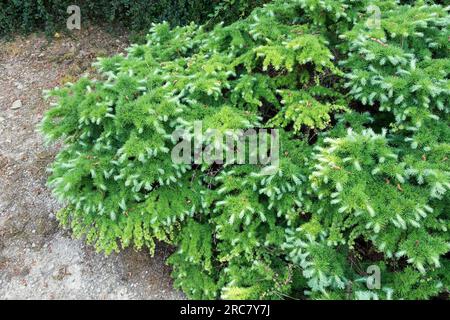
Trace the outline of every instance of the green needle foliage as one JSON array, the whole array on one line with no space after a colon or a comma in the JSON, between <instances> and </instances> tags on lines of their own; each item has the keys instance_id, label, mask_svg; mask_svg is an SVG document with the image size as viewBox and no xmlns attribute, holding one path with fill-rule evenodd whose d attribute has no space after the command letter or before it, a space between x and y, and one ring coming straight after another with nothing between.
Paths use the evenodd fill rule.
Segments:
<instances>
[{"instance_id":1,"label":"green needle foliage","mask_svg":"<svg viewBox=\"0 0 450 320\"><path fill-rule=\"evenodd\" d=\"M176 285L192 299L281 299L288 298L337 299L428 299L449 293L449 203L450 175L449 80L450 64L448 43L450 18L446 7L424 3L400 4L392 0L368 1L334 0L275 0L253 11L249 17L227 26L219 24L210 32L195 24L171 29L167 23L154 25L145 44L129 47L127 55L98 60L99 75L47 92L54 105L45 115L41 128L50 141L63 140L64 146L52 166L49 184L58 198L68 206L57 215L63 225L70 226L74 234L108 254L130 246L154 250L157 240L173 244L177 249L169 259ZM280 133L280 164L270 175L261 173L262 165L226 163L178 164L171 162L171 151L178 142L171 133L181 128L191 134L197 120L203 121L203 127L219 130L277 128ZM370 290L367 285L369 267L376 265L381 270L381 287ZM381 12L379 27L367 22L374 17L366 8L376 4Z\"/></svg>"}]
</instances>

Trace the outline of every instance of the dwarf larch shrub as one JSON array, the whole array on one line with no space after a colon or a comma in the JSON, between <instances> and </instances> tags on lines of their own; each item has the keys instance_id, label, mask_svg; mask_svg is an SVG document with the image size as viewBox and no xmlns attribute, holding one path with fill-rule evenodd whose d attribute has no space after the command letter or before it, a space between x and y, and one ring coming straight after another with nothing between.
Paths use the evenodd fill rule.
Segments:
<instances>
[{"instance_id":1,"label":"dwarf larch shrub","mask_svg":"<svg viewBox=\"0 0 450 320\"><path fill-rule=\"evenodd\" d=\"M49 183L55 194L67 206L57 215L63 225L70 226L75 236L84 238L99 250L108 253L130 246L154 250L156 241L164 241L177 247L167 262L172 266L175 285L193 299L271 299L294 298L339 299L428 299L448 292L449 212L449 92L448 7L418 3L401 5L394 1L306 0L275 0L253 11L249 17L228 26L219 24L211 32L194 24L173 29L167 24L154 25L145 45L130 46L127 54L99 60L96 64L99 75L50 91L48 96L54 103L42 122L41 129L51 141L63 139L64 145L51 168ZM170 157L177 141L171 133L180 129L194 137L194 122L202 120L203 127L225 132L230 129L278 129L281 148L279 166L265 173L262 165L225 163L175 164ZM381 269L381 288L369 290L366 285L368 267L374 265ZM369 4L379 6L381 13L380 28L374 28L366 22L371 16L366 9ZM211 137L198 142L206 146Z\"/></svg>"}]
</instances>

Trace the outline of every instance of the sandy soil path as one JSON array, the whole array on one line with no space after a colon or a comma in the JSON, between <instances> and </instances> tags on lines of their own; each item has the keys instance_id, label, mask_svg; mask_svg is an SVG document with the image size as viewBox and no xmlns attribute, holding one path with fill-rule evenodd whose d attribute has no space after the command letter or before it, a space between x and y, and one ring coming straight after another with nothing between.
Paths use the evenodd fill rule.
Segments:
<instances>
[{"instance_id":1,"label":"sandy soil path","mask_svg":"<svg viewBox=\"0 0 450 320\"><path fill-rule=\"evenodd\" d=\"M76 79L82 74L88 71L96 56L109 55L123 51L128 45L126 36L114 36L97 28L90 28L71 36L61 35L50 43L42 36L33 35L25 38L18 38L11 42L0 41L0 299L179 299L184 297L173 289L169 269L164 263L171 250L163 246L157 248L156 256L152 259L147 252L126 251L118 255L105 257L79 241L73 240L68 232L60 229L55 219L55 214L59 206L45 186L47 175L45 169L52 160L57 150L57 146L45 147L36 127L47 107L42 98L42 91Z\"/></svg>"}]
</instances>

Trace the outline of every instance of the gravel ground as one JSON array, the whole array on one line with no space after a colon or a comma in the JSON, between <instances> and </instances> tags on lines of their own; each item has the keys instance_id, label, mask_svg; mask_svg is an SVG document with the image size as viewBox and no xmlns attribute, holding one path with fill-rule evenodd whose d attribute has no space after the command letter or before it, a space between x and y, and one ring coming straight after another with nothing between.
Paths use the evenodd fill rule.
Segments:
<instances>
[{"instance_id":1,"label":"gravel ground","mask_svg":"<svg viewBox=\"0 0 450 320\"><path fill-rule=\"evenodd\" d=\"M82 74L90 71L90 66L96 56L109 55L123 51L128 46L126 34L112 35L97 28L91 27L72 35L55 35L55 39L49 43L44 36L34 35L8 42L0 41L0 299L182 299L183 295L173 289L169 268L164 263L171 249L161 245L153 258L146 252L127 250L120 254L107 257L71 237L70 232L62 230L55 219L55 213L60 207L46 187L47 174L45 169L55 156L58 146L45 147L36 127L47 107L42 98L42 91L76 79Z\"/></svg>"}]
</instances>

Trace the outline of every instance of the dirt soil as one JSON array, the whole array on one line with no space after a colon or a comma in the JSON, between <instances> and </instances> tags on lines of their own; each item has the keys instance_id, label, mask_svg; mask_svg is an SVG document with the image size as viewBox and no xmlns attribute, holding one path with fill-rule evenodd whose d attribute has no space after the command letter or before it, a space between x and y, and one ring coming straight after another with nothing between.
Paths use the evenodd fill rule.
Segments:
<instances>
[{"instance_id":1,"label":"dirt soil","mask_svg":"<svg viewBox=\"0 0 450 320\"><path fill-rule=\"evenodd\" d=\"M173 289L169 268L164 263L171 250L160 244L153 259L147 252L137 252L130 249L119 254L106 257L80 241L72 239L69 231L62 230L55 219L55 213L60 207L46 186L47 175L46 168L54 158L59 146L44 146L42 136L35 130L47 107L42 97L42 91L74 81L84 73L92 72L91 64L97 56L110 55L121 52L128 46L126 33L112 35L97 27L90 27L70 35L56 35L50 44L44 36L33 35L9 41L0 40L0 299L182 299L183 295Z\"/></svg>"}]
</instances>

